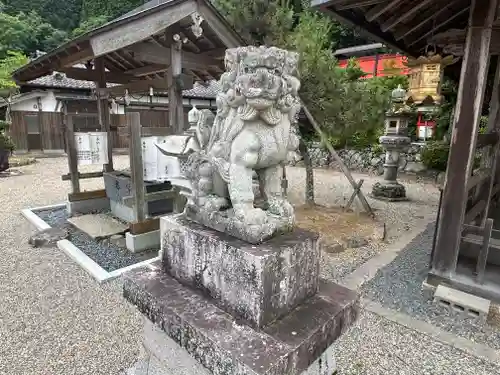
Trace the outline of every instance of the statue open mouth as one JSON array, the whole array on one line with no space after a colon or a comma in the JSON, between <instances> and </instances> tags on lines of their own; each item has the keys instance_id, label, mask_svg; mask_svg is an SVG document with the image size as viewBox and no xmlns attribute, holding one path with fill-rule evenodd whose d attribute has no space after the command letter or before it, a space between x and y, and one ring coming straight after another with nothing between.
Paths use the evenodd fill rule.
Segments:
<instances>
[{"instance_id":1,"label":"statue open mouth","mask_svg":"<svg viewBox=\"0 0 500 375\"><path fill-rule=\"evenodd\" d=\"M274 101L268 99L262 98L247 98L246 103L250 106L259 111L265 110L266 109L273 105Z\"/></svg>"}]
</instances>

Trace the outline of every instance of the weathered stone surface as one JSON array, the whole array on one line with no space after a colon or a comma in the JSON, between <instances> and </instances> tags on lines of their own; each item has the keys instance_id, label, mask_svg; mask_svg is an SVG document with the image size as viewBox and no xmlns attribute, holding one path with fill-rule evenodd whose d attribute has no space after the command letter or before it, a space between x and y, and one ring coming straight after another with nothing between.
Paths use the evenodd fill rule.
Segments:
<instances>
[{"instance_id":1,"label":"weathered stone surface","mask_svg":"<svg viewBox=\"0 0 500 375\"><path fill-rule=\"evenodd\" d=\"M189 157L186 175L190 182L191 190L188 205L198 209L191 210L194 220L204 224L216 222L212 227L253 243L257 243L291 228L294 220L294 209L283 194L282 183L282 163L286 162L288 153L298 150L299 140L297 135L298 115L301 106L298 94L300 83L298 76L299 55L276 47L254 46L227 49L225 57L226 72L220 77L222 90L217 97L217 112L216 117L210 110L192 111L191 121L198 121L195 130L197 145ZM254 206L255 196L253 192L253 175L258 174L258 181L266 209Z\"/></svg>"},{"instance_id":2,"label":"weathered stone surface","mask_svg":"<svg viewBox=\"0 0 500 375\"><path fill-rule=\"evenodd\" d=\"M215 375L278 375L299 374L310 366L356 319L359 313L359 298L354 292L334 284L322 282L319 293L295 309L281 320L264 327L259 332L243 324L217 307L201 294L179 283L159 268L155 269L138 269L128 272L124 277L124 296L155 324L199 362Z\"/></svg>"},{"instance_id":3,"label":"weathered stone surface","mask_svg":"<svg viewBox=\"0 0 500 375\"><path fill-rule=\"evenodd\" d=\"M110 216L105 214L88 214L86 215L76 216L68 219L68 222L95 239L107 237L117 234L124 233L129 227Z\"/></svg>"},{"instance_id":4,"label":"weathered stone surface","mask_svg":"<svg viewBox=\"0 0 500 375\"><path fill-rule=\"evenodd\" d=\"M60 228L49 228L44 230L40 231L32 235L29 239L28 243L34 247L55 246L59 240L67 239L70 233L66 229Z\"/></svg>"},{"instance_id":5,"label":"weathered stone surface","mask_svg":"<svg viewBox=\"0 0 500 375\"><path fill-rule=\"evenodd\" d=\"M281 233L292 232L294 221L293 217L282 217L271 215L268 216L268 221L264 224L249 224L242 221L235 217L234 213L231 209L224 211L211 211L189 204L185 208L184 214L190 219L200 224L221 232L226 233L234 237L252 244L258 244L270 239L275 236Z\"/></svg>"},{"instance_id":6,"label":"weathered stone surface","mask_svg":"<svg viewBox=\"0 0 500 375\"><path fill-rule=\"evenodd\" d=\"M382 183L378 182L372 186L372 196L378 199L390 201L394 201L407 200L405 187L403 185L396 182L390 183Z\"/></svg>"},{"instance_id":7,"label":"weathered stone surface","mask_svg":"<svg viewBox=\"0 0 500 375\"><path fill-rule=\"evenodd\" d=\"M132 368L127 371L125 375L213 375L209 370L204 367L191 356L185 349L180 346L173 340L157 325L145 317L143 340L140 350L139 358ZM305 371L300 373L300 375L329 375L336 374L335 348L333 343L329 348L320 355Z\"/></svg>"},{"instance_id":8,"label":"weathered stone surface","mask_svg":"<svg viewBox=\"0 0 500 375\"><path fill-rule=\"evenodd\" d=\"M187 220L181 215L160 218L162 241L160 256L164 270L182 283L198 288L208 294L224 310L254 326L261 326L285 314L305 299L315 294L318 290L320 253L317 234L300 229L274 238L260 245L253 245Z\"/></svg>"},{"instance_id":9,"label":"weathered stone surface","mask_svg":"<svg viewBox=\"0 0 500 375\"><path fill-rule=\"evenodd\" d=\"M368 239L365 238L360 236L350 236L343 239L347 248L359 248L364 246L368 244L369 243Z\"/></svg>"}]
</instances>

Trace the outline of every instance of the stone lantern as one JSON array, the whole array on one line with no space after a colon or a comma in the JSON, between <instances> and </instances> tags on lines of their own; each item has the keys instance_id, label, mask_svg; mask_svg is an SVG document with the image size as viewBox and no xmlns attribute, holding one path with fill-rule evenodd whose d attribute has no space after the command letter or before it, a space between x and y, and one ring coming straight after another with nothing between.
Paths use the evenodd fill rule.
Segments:
<instances>
[{"instance_id":1,"label":"stone lantern","mask_svg":"<svg viewBox=\"0 0 500 375\"><path fill-rule=\"evenodd\" d=\"M385 129L385 134L379 138L380 143L386 151L384 170L384 180L375 184L372 190L372 195L374 198L391 201L406 200L406 194L405 187L401 184L397 182L397 177L399 165L399 158L401 153L407 150L411 142L410 138L407 136L409 120L412 114L411 108L405 103L406 91L399 86L397 89L393 90L391 97L391 108L386 112Z\"/></svg>"}]
</instances>

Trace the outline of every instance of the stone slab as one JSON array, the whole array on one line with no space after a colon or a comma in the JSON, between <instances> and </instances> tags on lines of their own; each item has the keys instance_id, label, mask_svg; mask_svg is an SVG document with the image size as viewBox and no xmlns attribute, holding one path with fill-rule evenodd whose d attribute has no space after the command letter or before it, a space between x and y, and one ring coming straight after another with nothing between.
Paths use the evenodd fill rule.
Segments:
<instances>
[{"instance_id":1,"label":"stone slab","mask_svg":"<svg viewBox=\"0 0 500 375\"><path fill-rule=\"evenodd\" d=\"M152 323L149 319L144 318L144 326L143 341L140 347L140 354L139 359L132 368L127 371L126 375L211 375L211 373L191 356L185 349L181 347L174 341L158 326ZM336 369L336 363L334 355L334 343L300 375L331 375L335 373Z\"/></svg>"},{"instance_id":2,"label":"stone slab","mask_svg":"<svg viewBox=\"0 0 500 375\"><path fill-rule=\"evenodd\" d=\"M188 220L182 214L162 217L159 222L162 238L160 257L163 269L180 282L199 289L211 297L221 308L255 327L260 327L284 315L307 298L312 296L317 292L319 284L319 266L321 254L318 242L318 234L298 228L293 232L278 236L260 245L253 245Z\"/></svg>"},{"instance_id":3,"label":"stone slab","mask_svg":"<svg viewBox=\"0 0 500 375\"><path fill-rule=\"evenodd\" d=\"M134 235L129 232L125 233L125 241L127 249L132 252L135 253L153 249L159 249L161 240L160 231L156 230L151 232L135 235Z\"/></svg>"},{"instance_id":4,"label":"stone slab","mask_svg":"<svg viewBox=\"0 0 500 375\"><path fill-rule=\"evenodd\" d=\"M434 294L434 302L448 308L453 312L468 316L469 317L482 320L486 320L490 309L491 301L486 299L451 288L444 285L438 285Z\"/></svg>"},{"instance_id":5,"label":"stone slab","mask_svg":"<svg viewBox=\"0 0 500 375\"><path fill-rule=\"evenodd\" d=\"M124 233L128 228L126 225L106 214L88 214L69 218L68 221L77 228L86 233L94 239L108 237L117 234Z\"/></svg>"},{"instance_id":6,"label":"stone slab","mask_svg":"<svg viewBox=\"0 0 500 375\"><path fill-rule=\"evenodd\" d=\"M288 375L299 374L310 367L353 323L359 315L359 299L356 293L338 285L322 281L319 293L309 299L283 318L257 331L239 321L219 308L207 297L195 290L179 283L160 268L160 262L156 262L152 268L137 269L124 275L124 297L135 306L153 323L159 327L174 341L214 375Z\"/></svg>"},{"instance_id":7,"label":"stone slab","mask_svg":"<svg viewBox=\"0 0 500 375\"><path fill-rule=\"evenodd\" d=\"M268 222L261 225L249 225L235 218L231 209L223 211L206 211L191 204L187 204L184 213L190 219L200 224L220 232L224 233L252 244L260 244L280 234L293 231L293 219L287 219L272 215L268 215Z\"/></svg>"}]
</instances>

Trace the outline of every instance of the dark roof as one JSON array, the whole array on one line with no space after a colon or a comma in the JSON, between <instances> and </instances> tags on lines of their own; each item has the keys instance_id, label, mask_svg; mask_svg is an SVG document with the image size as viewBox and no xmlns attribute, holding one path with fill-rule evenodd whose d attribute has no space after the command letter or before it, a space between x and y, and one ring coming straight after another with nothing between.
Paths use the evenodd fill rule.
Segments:
<instances>
[{"instance_id":1,"label":"dark roof","mask_svg":"<svg viewBox=\"0 0 500 375\"><path fill-rule=\"evenodd\" d=\"M55 73L50 75L44 76L31 81L22 86L32 86L59 89L81 89L90 90L95 89L95 84L91 81L78 80L66 77L63 73ZM183 91L183 96L191 98L199 98L214 99L221 90L219 82L214 79L203 84L199 82L195 82L192 89Z\"/></svg>"},{"instance_id":2,"label":"dark roof","mask_svg":"<svg viewBox=\"0 0 500 375\"><path fill-rule=\"evenodd\" d=\"M335 57L336 56L343 55L353 55L364 52L371 51L375 51L379 49L381 49L385 47L382 43L373 43L371 44L361 45L350 47L339 49L334 52Z\"/></svg>"},{"instance_id":3,"label":"dark roof","mask_svg":"<svg viewBox=\"0 0 500 375\"><path fill-rule=\"evenodd\" d=\"M354 28L360 33L374 41L381 42L389 48L397 50L414 57L418 56L424 53L429 38L436 34L452 29L464 29L467 25L471 0L381 0L348 2L336 0L312 0L311 6L334 18L347 26Z\"/></svg>"}]
</instances>

